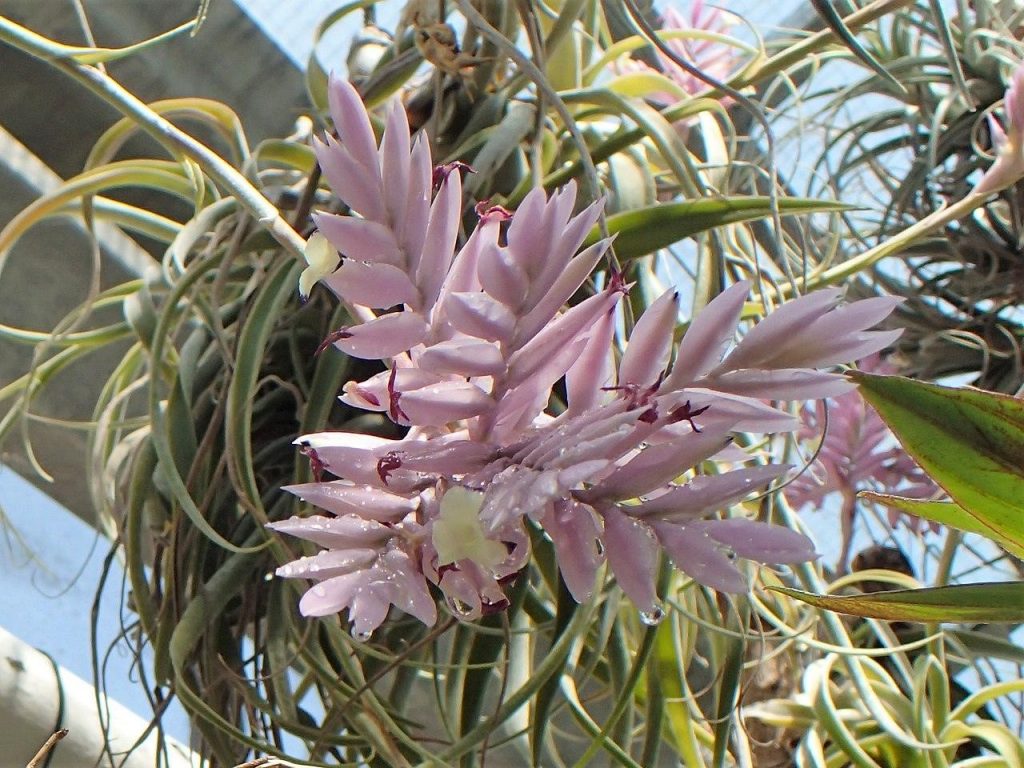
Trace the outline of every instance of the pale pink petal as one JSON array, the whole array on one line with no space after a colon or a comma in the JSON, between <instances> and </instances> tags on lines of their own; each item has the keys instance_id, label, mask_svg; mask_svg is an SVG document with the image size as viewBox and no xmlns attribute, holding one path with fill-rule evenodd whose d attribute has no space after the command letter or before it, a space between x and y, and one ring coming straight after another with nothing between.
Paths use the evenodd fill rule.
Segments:
<instances>
[{"instance_id":1,"label":"pale pink petal","mask_svg":"<svg viewBox=\"0 0 1024 768\"><path fill-rule=\"evenodd\" d=\"M314 213L313 218L319 230L338 251L348 258L364 262L389 264L404 268L405 264L405 257L399 248L392 231L382 224L371 220L325 213Z\"/></svg>"},{"instance_id":2,"label":"pale pink petal","mask_svg":"<svg viewBox=\"0 0 1024 768\"><path fill-rule=\"evenodd\" d=\"M601 530L593 512L589 507L572 501L558 501L543 516L541 524L554 545L559 568L569 592L579 604L589 599L593 596L597 571L604 558L601 541Z\"/></svg>"},{"instance_id":3,"label":"pale pink petal","mask_svg":"<svg viewBox=\"0 0 1024 768\"><path fill-rule=\"evenodd\" d=\"M442 426L452 422L480 415L494 407L494 401L478 387L471 383L463 381L447 381L441 383L401 393L400 407L405 416L398 422L426 426Z\"/></svg>"},{"instance_id":4,"label":"pale pink petal","mask_svg":"<svg viewBox=\"0 0 1024 768\"><path fill-rule=\"evenodd\" d=\"M523 269L529 271L534 261L539 261L547 251L550 242L543 243L543 252L536 249L535 235L539 222L543 221L547 199L543 187L534 187L524 198L515 212L509 226L506 239L509 249L514 252Z\"/></svg>"},{"instance_id":5,"label":"pale pink petal","mask_svg":"<svg viewBox=\"0 0 1024 768\"><path fill-rule=\"evenodd\" d=\"M726 372L713 378L715 389L743 396L766 400L790 400L834 397L850 391L855 387L850 381L841 375L804 368L785 368L775 370L747 369Z\"/></svg>"},{"instance_id":6,"label":"pale pink petal","mask_svg":"<svg viewBox=\"0 0 1024 768\"><path fill-rule=\"evenodd\" d=\"M426 335L428 328L421 315L408 311L381 315L365 323L345 329L343 337L334 342L335 346L351 356L364 359L382 359L392 357L403 352L420 343Z\"/></svg>"},{"instance_id":7,"label":"pale pink petal","mask_svg":"<svg viewBox=\"0 0 1024 768\"><path fill-rule=\"evenodd\" d=\"M432 626L436 622L437 614L436 604L430 593L423 575L410 557L403 550L391 549L382 556L382 564L393 578L393 584L396 594L391 600L397 607L415 617L428 626Z\"/></svg>"},{"instance_id":8,"label":"pale pink petal","mask_svg":"<svg viewBox=\"0 0 1024 768\"><path fill-rule=\"evenodd\" d=\"M306 502L339 516L353 514L369 519L385 522L397 522L419 509L419 501L417 497L410 498L385 492L376 487L365 485L354 485L345 481L315 482L288 486L284 486L282 490L289 492Z\"/></svg>"},{"instance_id":9,"label":"pale pink petal","mask_svg":"<svg viewBox=\"0 0 1024 768\"><path fill-rule=\"evenodd\" d=\"M300 600L299 605L300 613L304 616L316 617L325 616L340 612L348 607L353 595L364 580L363 571L341 575L327 580L316 585L307 591Z\"/></svg>"},{"instance_id":10,"label":"pale pink petal","mask_svg":"<svg viewBox=\"0 0 1024 768\"><path fill-rule=\"evenodd\" d=\"M676 350L675 361L669 374L661 388L663 392L684 388L719 364L727 344L734 336L750 286L748 282L742 280L714 298L692 321Z\"/></svg>"},{"instance_id":11,"label":"pale pink petal","mask_svg":"<svg viewBox=\"0 0 1024 768\"><path fill-rule=\"evenodd\" d=\"M597 407L612 398L612 394L604 389L616 386L616 378L612 345L615 328L615 311L609 311L595 323L592 328L583 352L566 373L567 413L573 417Z\"/></svg>"},{"instance_id":12,"label":"pale pink petal","mask_svg":"<svg viewBox=\"0 0 1024 768\"><path fill-rule=\"evenodd\" d=\"M322 516L299 517L294 516L286 520L268 523L267 528L312 542L326 548L337 549L376 547L395 535L393 529L382 523L352 515L333 518Z\"/></svg>"},{"instance_id":13,"label":"pale pink petal","mask_svg":"<svg viewBox=\"0 0 1024 768\"><path fill-rule=\"evenodd\" d=\"M478 268L481 252L491 244L496 244L500 229L500 221L495 217L486 217L480 221L467 241L455 258L446 280L443 291L445 295L452 293L477 292L482 289L478 277Z\"/></svg>"},{"instance_id":14,"label":"pale pink petal","mask_svg":"<svg viewBox=\"0 0 1024 768\"><path fill-rule=\"evenodd\" d=\"M510 372L506 379L512 386L498 402L493 432L506 438L517 433L535 419L548 403L551 388L559 380L578 358L585 346L586 338L578 338L548 351L546 356L531 361L534 365L527 367L523 365L517 373Z\"/></svg>"},{"instance_id":15,"label":"pale pink petal","mask_svg":"<svg viewBox=\"0 0 1024 768\"><path fill-rule=\"evenodd\" d=\"M701 426L707 423L718 421L731 423L736 431L775 433L791 431L799 428L800 421L790 414L767 405L755 399L730 393L701 388L691 388L658 398L659 411L666 412L690 402L693 409L709 406L708 410L698 417L697 422Z\"/></svg>"},{"instance_id":16,"label":"pale pink petal","mask_svg":"<svg viewBox=\"0 0 1024 768\"><path fill-rule=\"evenodd\" d=\"M789 564L809 561L817 557L813 542L802 534L784 527L742 518L730 518L722 520L706 520L686 524L687 530L704 532L716 541L727 546L738 556L763 563L776 564Z\"/></svg>"},{"instance_id":17,"label":"pale pink petal","mask_svg":"<svg viewBox=\"0 0 1024 768\"><path fill-rule=\"evenodd\" d=\"M623 513L616 506L599 510L604 520L604 545L608 565L623 592L636 604L640 611L650 614L659 610L655 584L659 561L659 547L651 529L643 523Z\"/></svg>"},{"instance_id":18,"label":"pale pink petal","mask_svg":"<svg viewBox=\"0 0 1024 768\"><path fill-rule=\"evenodd\" d=\"M333 191L343 201L353 210L365 217L377 221L383 221L386 217L380 181L367 173L365 169L345 148L328 135L325 143L313 138L313 148L319 164Z\"/></svg>"},{"instance_id":19,"label":"pale pink petal","mask_svg":"<svg viewBox=\"0 0 1024 768\"><path fill-rule=\"evenodd\" d=\"M730 440L730 427L713 429L705 427L703 432L687 434L680 438L648 446L637 456L611 474L589 492L593 497L611 500L621 500L639 497L673 480L696 464L706 459L723 448Z\"/></svg>"},{"instance_id":20,"label":"pale pink petal","mask_svg":"<svg viewBox=\"0 0 1024 768\"><path fill-rule=\"evenodd\" d=\"M631 513L640 518L679 522L699 517L725 508L742 499L754 491L763 489L767 484L784 474L790 467L786 465L767 465L737 470L718 475L702 475L694 478L683 486L673 488L630 509Z\"/></svg>"},{"instance_id":21,"label":"pale pink petal","mask_svg":"<svg viewBox=\"0 0 1024 768\"><path fill-rule=\"evenodd\" d=\"M347 382L341 400L350 405L368 410L382 411L388 410L392 393L417 389L447 380L443 375L417 368L396 368L392 379L392 370L387 370L361 382Z\"/></svg>"},{"instance_id":22,"label":"pale pink petal","mask_svg":"<svg viewBox=\"0 0 1024 768\"><path fill-rule=\"evenodd\" d=\"M422 453L408 452L403 459L403 467L418 472L443 474L451 476L463 475L483 470L485 466L496 458L494 447L483 443L467 440L455 440L441 445L433 445L434 441L418 443L425 449Z\"/></svg>"},{"instance_id":23,"label":"pale pink petal","mask_svg":"<svg viewBox=\"0 0 1024 768\"><path fill-rule=\"evenodd\" d=\"M393 222L399 235L399 240L405 253L417 259L423 249L431 202L432 178L432 169L429 143L422 136L417 136L413 145L406 206L406 218L400 222Z\"/></svg>"},{"instance_id":24,"label":"pale pink petal","mask_svg":"<svg viewBox=\"0 0 1024 768\"><path fill-rule=\"evenodd\" d=\"M620 364L618 379L620 385L633 384L646 387L655 383L665 371L669 360L673 343L673 335L678 319L678 292L668 291L649 306L637 322L631 334Z\"/></svg>"},{"instance_id":25,"label":"pale pink petal","mask_svg":"<svg viewBox=\"0 0 1024 768\"><path fill-rule=\"evenodd\" d=\"M529 339L536 335L556 314L579 288L590 274L597 262L604 254L611 243L611 239L598 242L586 249L573 259L550 284L535 281L531 289L531 293L538 287L545 290L539 291L539 299L520 320L518 326L520 339ZM527 306L531 305L528 298Z\"/></svg>"},{"instance_id":26,"label":"pale pink petal","mask_svg":"<svg viewBox=\"0 0 1024 768\"><path fill-rule=\"evenodd\" d=\"M276 568L276 575L286 578L304 578L322 581L369 567L378 557L378 550L370 548L355 548L340 550L324 550L315 555L301 558Z\"/></svg>"},{"instance_id":27,"label":"pale pink petal","mask_svg":"<svg viewBox=\"0 0 1024 768\"><path fill-rule=\"evenodd\" d=\"M699 583L725 593L745 593L749 588L743 575L734 564L725 547L710 537L706 531L691 527L695 524L677 525L666 523L656 523L653 527L660 543L676 567L689 575Z\"/></svg>"},{"instance_id":28,"label":"pale pink petal","mask_svg":"<svg viewBox=\"0 0 1024 768\"><path fill-rule=\"evenodd\" d=\"M794 335L810 327L823 315L834 308L841 298L843 291L839 289L827 289L801 296L782 305L769 314L744 336L739 345L730 354L721 367L726 370L763 367L765 363L774 359L778 351L789 343ZM791 367L786 364L778 367Z\"/></svg>"},{"instance_id":29,"label":"pale pink petal","mask_svg":"<svg viewBox=\"0 0 1024 768\"><path fill-rule=\"evenodd\" d=\"M893 345L903 333L903 329L896 329L888 331L868 331L852 334L844 338L837 339L825 349L820 349L813 365L825 366L852 361L861 357L876 353Z\"/></svg>"},{"instance_id":30,"label":"pale pink petal","mask_svg":"<svg viewBox=\"0 0 1024 768\"><path fill-rule=\"evenodd\" d=\"M481 376L492 376L504 373L506 368L504 359L496 344L472 338L459 338L436 344L426 349L418 358L419 365L431 371L468 377Z\"/></svg>"},{"instance_id":31,"label":"pale pink petal","mask_svg":"<svg viewBox=\"0 0 1024 768\"><path fill-rule=\"evenodd\" d=\"M565 254L561 259L566 259L578 249L584 240L591 232L604 207L604 198L600 198L563 226L555 229L555 241L547 247L551 254ZM558 267L558 260L550 258L542 264L543 269L534 279L533 285L527 304L531 307L544 292L547 286L554 283L565 268L564 266ZM589 247L584 253L589 253L598 248L602 255L611 243L611 238Z\"/></svg>"},{"instance_id":32,"label":"pale pink petal","mask_svg":"<svg viewBox=\"0 0 1024 768\"><path fill-rule=\"evenodd\" d=\"M483 292L473 293L452 293L448 295L444 308L447 317L455 328L464 333L489 341L507 341L515 331L516 317L508 308Z\"/></svg>"},{"instance_id":33,"label":"pale pink petal","mask_svg":"<svg viewBox=\"0 0 1024 768\"><path fill-rule=\"evenodd\" d=\"M357 162L364 167L366 173L376 176L376 182L380 179L376 141L367 112L359 95L353 86L347 80L332 74L328 84L328 98L331 116L341 142Z\"/></svg>"},{"instance_id":34,"label":"pale pink petal","mask_svg":"<svg viewBox=\"0 0 1024 768\"><path fill-rule=\"evenodd\" d=\"M448 175L431 207L429 220L426 230L424 244L419 261L415 266L415 281L422 295L424 312L432 308L436 301L452 260L459 227L461 208L461 178L458 172Z\"/></svg>"},{"instance_id":35,"label":"pale pink petal","mask_svg":"<svg viewBox=\"0 0 1024 768\"><path fill-rule=\"evenodd\" d=\"M888 316L903 299L895 297L876 297L854 302L837 308L820 317L812 324L802 328L793 328L788 339L780 343L770 358L772 367L824 367L853 360L870 353L864 353L855 357L845 357L850 341L857 340L867 342L881 337L862 333ZM893 338L890 331L884 338Z\"/></svg>"},{"instance_id":36,"label":"pale pink petal","mask_svg":"<svg viewBox=\"0 0 1024 768\"><path fill-rule=\"evenodd\" d=\"M389 219L398 234L401 230L405 220L408 201L410 178L410 139L409 128L404 107L396 100L390 108L387 121L387 125L382 138L379 154L384 193Z\"/></svg>"},{"instance_id":37,"label":"pale pink petal","mask_svg":"<svg viewBox=\"0 0 1024 768\"><path fill-rule=\"evenodd\" d=\"M560 349L574 341L585 339L590 329L601 317L618 303L621 293L616 290L605 290L572 307L545 327L531 339L516 337L517 345L522 345L511 357L509 363L509 381L521 382L545 364L545 359L555 354ZM560 375L568 369L567 365ZM575 361L575 357L569 364Z\"/></svg>"},{"instance_id":38,"label":"pale pink petal","mask_svg":"<svg viewBox=\"0 0 1024 768\"><path fill-rule=\"evenodd\" d=\"M346 259L340 268L322 281L341 299L351 304L374 308L388 308L399 304L418 305L420 301L418 291L403 270L386 263L370 264Z\"/></svg>"},{"instance_id":39,"label":"pale pink petal","mask_svg":"<svg viewBox=\"0 0 1024 768\"><path fill-rule=\"evenodd\" d=\"M481 249L478 265L478 279L483 289L490 295L515 312L519 311L526 296L528 285L527 275L517 262L511 249L501 247L496 244L491 244Z\"/></svg>"}]
</instances>

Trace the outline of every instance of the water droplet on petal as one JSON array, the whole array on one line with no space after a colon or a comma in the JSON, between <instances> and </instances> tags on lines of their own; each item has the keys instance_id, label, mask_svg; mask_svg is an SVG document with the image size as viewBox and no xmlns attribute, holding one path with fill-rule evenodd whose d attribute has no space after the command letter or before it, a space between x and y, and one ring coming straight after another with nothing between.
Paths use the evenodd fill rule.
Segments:
<instances>
[{"instance_id":1,"label":"water droplet on petal","mask_svg":"<svg viewBox=\"0 0 1024 768\"><path fill-rule=\"evenodd\" d=\"M455 597L451 596L447 596L446 603L454 615L458 618L468 618L472 616L473 611L471 606Z\"/></svg>"},{"instance_id":2,"label":"water droplet on petal","mask_svg":"<svg viewBox=\"0 0 1024 768\"><path fill-rule=\"evenodd\" d=\"M639 614L642 623L648 626L656 626L662 621L665 615L665 611L659 605L655 605L651 610L647 611L641 610Z\"/></svg>"},{"instance_id":3,"label":"water droplet on petal","mask_svg":"<svg viewBox=\"0 0 1024 768\"><path fill-rule=\"evenodd\" d=\"M362 631L353 631L352 634L353 639L360 643L368 641L372 635L372 631L368 630L364 630Z\"/></svg>"}]
</instances>

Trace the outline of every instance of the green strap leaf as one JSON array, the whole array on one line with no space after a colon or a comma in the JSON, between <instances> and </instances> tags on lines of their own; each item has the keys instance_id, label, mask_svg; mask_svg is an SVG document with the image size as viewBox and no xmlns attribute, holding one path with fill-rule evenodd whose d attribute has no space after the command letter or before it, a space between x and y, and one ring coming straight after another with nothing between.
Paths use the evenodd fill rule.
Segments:
<instances>
[{"instance_id":1,"label":"green strap leaf","mask_svg":"<svg viewBox=\"0 0 1024 768\"><path fill-rule=\"evenodd\" d=\"M899 590L875 593L868 595L839 596L821 595L783 587L768 588L816 607L843 614L894 621L975 623L1016 623L1024 621L1024 582L983 583L911 590Z\"/></svg>"},{"instance_id":2,"label":"green strap leaf","mask_svg":"<svg viewBox=\"0 0 1024 768\"><path fill-rule=\"evenodd\" d=\"M881 376L856 372L849 375L860 385L862 394L894 432L907 451L965 512L974 518L991 538L1024 547L1024 401L1008 396L967 388L950 388L893 376Z\"/></svg>"},{"instance_id":3,"label":"green strap leaf","mask_svg":"<svg viewBox=\"0 0 1024 768\"><path fill-rule=\"evenodd\" d=\"M1024 559L1024 547L1009 539L1002 537L954 502L921 500L866 491L858 494L859 497L936 523L962 531L982 535L995 541L1013 555Z\"/></svg>"},{"instance_id":4,"label":"green strap leaf","mask_svg":"<svg viewBox=\"0 0 1024 768\"><path fill-rule=\"evenodd\" d=\"M607 221L609 233L617 235L615 249L620 258L637 258L666 247L687 237L721 226L749 221L768 216L771 212L770 198L757 196L725 198L707 198L653 206L612 215ZM785 198L778 201L780 212L785 215L841 211L851 208L836 202L799 198ZM600 239L600 232L595 227L584 244L589 245Z\"/></svg>"}]
</instances>

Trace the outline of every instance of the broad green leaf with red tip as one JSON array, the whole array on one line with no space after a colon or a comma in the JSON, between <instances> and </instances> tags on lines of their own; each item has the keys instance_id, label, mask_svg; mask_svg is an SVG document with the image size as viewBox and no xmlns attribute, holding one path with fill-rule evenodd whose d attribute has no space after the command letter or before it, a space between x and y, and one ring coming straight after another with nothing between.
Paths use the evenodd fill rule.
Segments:
<instances>
[{"instance_id":1,"label":"broad green leaf with red tip","mask_svg":"<svg viewBox=\"0 0 1024 768\"><path fill-rule=\"evenodd\" d=\"M894 432L907 451L962 509L979 523L982 531L991 538L1024 547L1024 401L1010 396L966 388L950 388L892 376L881 376L856 372L849 374L859 385L862 394Z\"/></svg>"}]
</instances>

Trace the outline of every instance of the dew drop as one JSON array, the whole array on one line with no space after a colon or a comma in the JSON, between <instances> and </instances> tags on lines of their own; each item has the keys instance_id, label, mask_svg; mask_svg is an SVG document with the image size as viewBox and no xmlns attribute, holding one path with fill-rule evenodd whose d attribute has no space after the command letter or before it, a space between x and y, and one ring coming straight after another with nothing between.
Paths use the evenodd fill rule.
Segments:
<instances>
[{"instance_id":1,"label":"dew drop","mask_svg":"<svg viewBox=\"0 0 1024 768\"><path fill-rule=\"evenodd\" d=\"M473 611L471 606L455 597L447 596L446 601L447 604L450 609L457 618L468 618L472 616Z\"/></svg>"},{"instance_id":2,"label":"dew drop","mask_svg":"<svg viewBox=\"0 0 1024 768\"><path fill-rule=\"evenodd\" d=\"M655 605L650 611L640 611L639 614L642 623L648 626L656 626L662 621L665 615L665 611L659 605Z\"/></svg>"},{"instance_id":3,"label":"dew drop","mask_svg":"<svg viewBox=\"0 0 1024 768\"><path fill-rule=\"evenodd\" d=\"M352 634L353 639L361 643L368 641L372 635L372 631L368 630L364 630L362 631L353 631Z\"/></svg>"}]
</instances>

